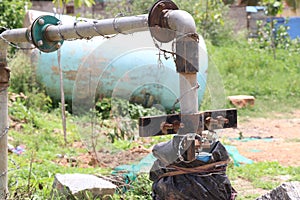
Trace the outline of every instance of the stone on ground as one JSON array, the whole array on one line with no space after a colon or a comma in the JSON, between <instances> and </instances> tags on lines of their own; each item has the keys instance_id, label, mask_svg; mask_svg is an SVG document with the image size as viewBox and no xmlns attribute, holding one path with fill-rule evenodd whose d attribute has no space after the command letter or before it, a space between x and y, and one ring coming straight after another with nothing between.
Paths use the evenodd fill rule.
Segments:
<instances>
[{"instance_id":1,"label":"stone on ground","mask_svg":"<svg viewBox=\"0 0 300 200\"><path fill-rule=\"evenodd\" d=\"M255 98L256 97L245 95L238 95L236 96L228 96L229 101L235 106L238 108L242 108L248 106L254 106Z\"/></svg>"},{"instance_id":2,"label":"stone on ground","mask_svg":"<svg viewBox=\"0 0 300 200\"><path fill-rule=\"evenodd\" d=\"M288 182L284 183L278 187L274 189L266 194L256 199L257 200L299 200L300 198L300 182L296 182Z\"/></svg>"},{"instance_id":3,"label":"stone on ground","mask_svg":"<svg viewBox=\"0 0 300 200\"><path fill-rule=\"evenodd\" d=\"M53 182L52 198L56 199L60 199L62 197L66 199L74 199L72 198L81 199L90 199L99 198L104 199L109 196L114 194L117 186L110 182L93 175L83 174L56 174L55 177L54 184Z\"/></svg>"}]
</instances>

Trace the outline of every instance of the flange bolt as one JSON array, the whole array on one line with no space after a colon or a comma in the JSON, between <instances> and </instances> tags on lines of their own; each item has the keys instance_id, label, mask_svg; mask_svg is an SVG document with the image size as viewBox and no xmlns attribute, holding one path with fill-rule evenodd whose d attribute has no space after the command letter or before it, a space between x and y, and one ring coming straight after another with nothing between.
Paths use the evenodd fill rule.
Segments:
<instances>
[{"instance_id":1,"label":"flange bolt","mask_svg":"<svg viewBox=\"0 0 300 200\"><path fill-rule=\"evenodd\" d=\"M38 46L42 46L43 45L43 41L41 40L38 41Z\"/></svg>"},{"instance_id":2,"label":"flange bolt","mask_svg":"<svg viewBox=\"0 0 300 200\"><path fill-rule=\"evenodd\" d=\"M38 20L39 25L44 25L45 22L44 19L42 19L42 18Z\"/></svg>"},{"instance_id":3,"label":"flange bolt","mask_svg":"<svg viewBox=\"0 0 300 200\"><path fill-rule=\"evenodd\" d=\"M61 43L59 41L56 45L56 47L58 50L61 46Z\"/></svg>"}]
</instances>

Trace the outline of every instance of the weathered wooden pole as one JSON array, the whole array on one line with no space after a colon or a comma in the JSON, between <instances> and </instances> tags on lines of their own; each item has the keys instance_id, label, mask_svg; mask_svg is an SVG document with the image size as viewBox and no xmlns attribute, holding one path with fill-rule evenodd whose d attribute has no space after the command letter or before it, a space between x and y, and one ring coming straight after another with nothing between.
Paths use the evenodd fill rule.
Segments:
<instances>
[{"instance_id":1,"label":"weathered wooden pole","mask_svg":"<svg viewBox=\"0 0 300 200\"><path fill-rule=\"evenodd\" d=\"M7 45L4 41L0 40L0 199L6 199L8 194L8 178L7 174L8 170L8 152L7 148L8 144L7 138L8 126L8 94L7 87L8 89L10 71L7 67L6 55L7 51Z\"/></svg>"}]
</instances>

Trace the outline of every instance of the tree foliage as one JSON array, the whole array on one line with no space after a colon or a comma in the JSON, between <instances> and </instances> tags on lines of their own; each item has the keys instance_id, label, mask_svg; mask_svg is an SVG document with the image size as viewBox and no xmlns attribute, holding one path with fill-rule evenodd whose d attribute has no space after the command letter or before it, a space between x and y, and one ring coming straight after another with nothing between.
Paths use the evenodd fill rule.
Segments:
<instances>
[{"instance_id":1,"label":"tree foliage","mask_svg":"<svg viewBox=\"0 0 300 200\"><path fill-rule=\"evenodd\" d=\"M3 27L4 28L12 29L14 28L18 28L22 27L23 23L24 16L27 8L28 8L32 5L31 4L29 0L0 0L0 26L2 29L3 30L0 29L0 32L4 31Z\"/></svg>"},{"instance_id":2,"label":"tree foliage","mask_svg":"<svg viewBox=\"0 0 300 200\"><path fill-rule=\"evenodd\" d=\"M224 18L227 8L222 0L207 0L203 1L195 0L184 1L178 0L174 0L174 2L179 8L188 12L194 17L196 24L198 33L199 33L206 39L210 39L214 45L219 45L225 37L230 37L229 31L225 27L225 22ZM109 17L114 17L121 14L128 15L132 15L143 14L148 13L153 4L157 1L155 0L146 0L142 1L138 0L122 0L115 3L111 3L106 7L106 11L112 15Z\"/></svg>"},{"instance_id":3,"label":"tree foliage","mask_svg":"<svg viewBox=\"0 0 300 200\"><path fill-rule=\"evenodd\" d=\"M86 7L90 7L95 4L95 1L93 0L53 0L53 2L56 6L57 5L61 7L64 7L69 3L73 2L75 7L78 8L82 6L83 5L88 6Z\"/></svg>"}]
</instances>

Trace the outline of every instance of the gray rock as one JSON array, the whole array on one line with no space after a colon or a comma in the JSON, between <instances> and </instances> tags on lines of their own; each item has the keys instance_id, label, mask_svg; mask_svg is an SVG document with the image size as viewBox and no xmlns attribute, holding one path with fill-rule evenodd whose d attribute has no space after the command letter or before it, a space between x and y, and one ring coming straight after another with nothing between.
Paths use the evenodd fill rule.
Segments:
<instances>
[{"instance_id":1,"label":"gray rock","mask_svg":"<svg viewBox=\"0 0 300 200\"><path fill-rule=\"evenodd\" d=\"M81 174L56 174L54 180L52 193L51 195L53 199L90 199L99 198L104 199L109 196L114 194L116 189L116 185L115 185L110 182L100 178L93 175Z\"/></svg>"},{"instance_id":2,"label":"gray rock","mask_svg":"<svg viewBox=\"0 0 300 200\"><path fill-rule=\"evenodd\" d=\"M280 186L276 188L264 195L256 199L257 200L299 200L300 198L300 182L287 182L280 185Z\"/></svg>"}]
</instances>

